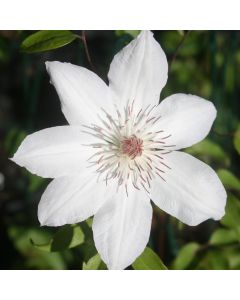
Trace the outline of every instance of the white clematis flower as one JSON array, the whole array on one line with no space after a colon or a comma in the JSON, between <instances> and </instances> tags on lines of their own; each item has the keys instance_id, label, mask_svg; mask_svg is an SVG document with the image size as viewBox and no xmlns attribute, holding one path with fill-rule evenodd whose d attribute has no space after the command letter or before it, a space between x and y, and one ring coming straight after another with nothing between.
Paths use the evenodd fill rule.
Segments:
<instances>
[{"instance_id":1,"label":"white clematis flower","mask_svg":"<svg viewBox=\"0 0 240 300\"><path fill-rule=\"evenodd\" d=\"M42 196L38 211L38 217L41 225L56 226L72 223L80 222L94 215L93 226L94 241L97 249L109 269L124 269L134 261L143 251L149 239L152 215L150 199L163 210L189 225L196 225L209 218L220 220L224 214L226 199L225 189L216 174L209 166L188 154L176 150L188 147L202 140L208 134L216 116L216 109L212 103L193 95L177 94L168 97L159 104L160 93L167 80L168 65L165 54L150 32L143 32L116 55L110 65L108 86L94 73L84 68L67 63L56 62L46 62L47 70L60 98L63 112L70 125L45 129L27 136L12 159L16 163L27 168L31 172L43 177L54 178Z\"/></svg>"}]
</instances>

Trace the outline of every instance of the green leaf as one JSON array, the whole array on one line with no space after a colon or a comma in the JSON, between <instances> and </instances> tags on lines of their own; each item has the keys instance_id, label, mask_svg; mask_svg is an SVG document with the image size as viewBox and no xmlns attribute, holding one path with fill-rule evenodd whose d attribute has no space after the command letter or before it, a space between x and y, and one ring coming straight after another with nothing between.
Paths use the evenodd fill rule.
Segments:
<instances>
[{"instance_id":1,"label":"green leaf","mask_svg":"<svg viewBox=\"0 0 240 300\"><path fill-rule=\"evenodd\" d=\"M229 171L225 169L219 169L217 173L221 180L224 186L227 188L235 190L240 191L240 180L233 174Z\"/></svg>"},{"instance_id":2,"label":"green leaf","mask_svg":"<svg viewBox=\"0 0 240 300\"><path fill-rule=\"evenodd\" d=\"M95 270L99 269L102 263L101 259L99 254L97 254L95 255L89 259L87 263L83 262L83 270Z\"/></svg>"},{"instance_id":3,"label":"green leaf","mask_svg":"<svg viewBox=\"0 0 240 300\"><path fill-rule=\"evenodd\" d=\"M180 34L179 35L183 37L185 34L184 30L178 30L176 31Z\"/></svg>"},{"instance_id":4,"label":"green leaf","mask_svg":"<svg viewBox=\"0 0 240 300\"><path fill-rule=\"evenodd\" d=\"M23 140L27 135L27 134L25 131L21 130L18 128L12 128L8 133L5 139L4 145L6 150L9 155L13 155L17 150Z\"/></svg>"},{"instance_id":5,"label":"green leaf","mask_svg":"<svg viewBox=\"0 0 240 300\"><path fill-rule=\"evenodd\" d=\"M224 250L224 254L228 261L230 271L231 270L239 270L240 268L240 259L239 250L239 246L238 244L234 244L236 245L225 247Z\"/></svg>"},{"instance_id":6,"label":"green leaf","mask_svg":"<svg viewBox=\"0 0 240 300\"><path fill-rule=\"evenodd\" d=\"M238 237L235 231L227 229L221 228L219 229L217 229L212 235L210 239L210 244L213 245L221 245L230 244L236 242L238 242Z\"/></svg>"},{"instance_id":7,"label":"green leaf","mask_svg":"<svg viewBox=\"0 0 240 300\"><path fill-rule=\"evenodd\" d=\"M192 242L182 247L177 256L173 264L173 268L176 269L180 270L187 269L187 268L193 260L195 256L195 255L198 250L200 246L198 243Z\"/></svg>"},{"instance_id":8,"label":"green leaf","mask_svg":"<svg viewBox=\"0 0 240 300\"><path fill-rule=\"evenodd\" d=\"M68 44L75 40L78 36L67 30L43 30L35 33L27 37L22 43L20 47L21 51L29 53L32 53L45 51L52 50L58 48L59 48Z\"/></svg>"},{"instance_id":9,"label":"green leaf","mask_svg":"<svg viewBox=\"0 0 240 300\"><path fill-rule=\"evenodd\" d=\"M144 251L135 261L132 265L132 267L136 270L167 270L167 268L163 263L157 254L151 249L147 247L146 247Z\"/></svg>"},{"instance_id":10,"label":"green leaf","mask_svg":"<svg viewBox=\"0 0 240 300\"><path fill-rule=\"evenodd\" d=\"M199 263L196 267L196 269L213 270L225 270L229 269L229 265L228 260L225 254L225 250L224 252L220 247L214 249L210 249L207 251L205 251L205 253L203 257L201 259Z\"/></svg>"},{"instance_id":11,"label":"green leaf","mask_svg":"<svg viewBox=\"0 0 240 300\"><path fill-rule=\"evenodd\" d=\"M31 245L30 240L32 238L36 239L42 242L49 238L50 234L45 230L38 228L33 228L18 226L10 226L8 229L8 235L15 247L22 256L20 268L33 269L66 269L66 262L63 257L60 253L50 253L39 251Z\"/></svg>"},{"instance_id":12,"label":"green leaf","mask_svg":"<svg viewBox=\"0 0 240 300\"><path fill-rule=\"evenodd\" d=\"M26 172L26 177L28 177L29 184L28 187L29 192L33 193L46 184L46 178L43 178L36 175L31 174L30 172Z\"/></svg>"},{"instance_id":13,"label":"green leaf","mask_svg":"<svg viewBox=\"0 0 240 300\"><path fill-rule=\"evenodd\" d=\"M217 162L224 162L227 166L230 162L230 160L228 156L224 150L217 144L213 142L208 139L206 139L201 142L185 150L185 152L195 156L200 156L204 161L209 162L209 158Z\"/></svg>"},{"instance_id":14,"label":"green leaf","mask_svg":"<svg viewBox=\"0 0 240 300\"><path fill-rule=\"evenodd\" d=\"M236 197L231 194L228 197L226 207L226 211L225 216L220 220L221 224L231 229L235 230L235 231L238 235L240 238L240 201Z\"/></svg>"},{"instance_id":15,"label":"green leaf","mask_svg":"<svg viewBox=\"0 0 240 300\"><path fill-rule=\"evenodd\" d=\"M240 125L239 123L238 129L235 134L234 137L234 144L235 148L240 155Z\"/></svg>"},{"instance_id":16,"label":"green leaf","mask_svg":"<svg viewBox=\"0 0 240 300\"><path fill-rule=\"evenodd\" d=\"M72 225L66 225L59 229L54 235L48 243L43 244L39 244L35 243L31 238L31 243L32 243L34 247L38 248L40 250L50 252L64 251L64 250L75 247L84 243L84 234L80 226L76 224Z\"/></svg>"},{"instance_id":17,"label":"green leaf","mask_svg":"<svg viewBox=\"0 0 240 300\"><path fill-rule=\"evenodd\" d=\"M134 38L136 38L140 32L140 30L116 30L115 32L117 36L121 36L125 34L129 34L130 35Z\"/></svg>"}]
</instances>

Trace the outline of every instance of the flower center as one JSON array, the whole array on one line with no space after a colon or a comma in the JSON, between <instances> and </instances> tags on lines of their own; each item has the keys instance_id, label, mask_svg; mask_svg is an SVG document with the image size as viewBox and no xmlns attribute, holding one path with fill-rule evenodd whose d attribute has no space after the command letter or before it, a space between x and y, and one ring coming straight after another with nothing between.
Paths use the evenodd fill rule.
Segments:
<instances>
[{"instance_id":1,"label":"flower center","mask_svg":"<svg viewBox=\"0 0 240 300\"><path fill-rule=\"evenodd\" d=\"M121 141L121 146L120 146L122 153L128 156L132 159L134 159L138 156L141 156L142 154L142 150L143 140L140 139L133 135L132 137L126 138Z\"/></svg>"},{"instance_id":2,"label":"flower center","mask_svg":"<svg viewBox=\"0 0 240 300\"><path fill-rule=\"evenodd\" d=\"M96 149L95 153L88 159L89 167L94 167L99 179L105 181L107 186L109 180L117 180L118 187L123 185L128 196L128 185L133 185L133 187L139 190L142 188L149 193L151 182L157 175L165 182L164 173L172 168L166 164L165 156L170 153L175 145L170 145L167 141L171 135L159 129L161 116L154 115L154 110L156 106L148 106L144 109L135 112L134 101L120 111L116 107L116 117L109 114L103 109L101 109L104 115L99 115L99 124L93 124L90 126L83 126L87 129L84 132L93 136L97 141L86 146Z\"/></svg>"}]
</instances>

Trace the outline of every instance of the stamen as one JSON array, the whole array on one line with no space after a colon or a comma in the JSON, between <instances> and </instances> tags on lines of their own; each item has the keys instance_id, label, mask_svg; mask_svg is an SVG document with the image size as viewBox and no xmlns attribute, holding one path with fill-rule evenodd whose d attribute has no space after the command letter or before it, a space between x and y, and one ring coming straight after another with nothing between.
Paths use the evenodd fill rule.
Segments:
<instances>
[{"instance_id":1,"label":"stamen","mask_svg":"<svg viewBox=\"0 0 240 300\"><path fill-rule=\"evenodd\" d=\"M168 172L172 169L167 164L165 155L173 151L168 149L176 146L174 145L169 145L167 141L171 134L162 130L154 131L153 127L161 117L154 114L156 106L148 106L136 112L135 107L135 99L132 101L128 101L125 107L121 110L115 107L116 116L111 115L103 108L101 107L102 115L99 115L99 124L83 125L85 134L91 135L92 138L96 140L93 144L84 145L96 150L97 151L88 158L89 167L95 167L95 171L98 175L98 180L103 180L108 185L109 181L113 180L117 181L117 192L122 185L125 190L127 197L129 196L129 182L137 190L144 189L148 194L151 187L151 182L157 176L166 182L166 179L160 174L166 174L165 166Z\"/></svg>"}]
</instances>

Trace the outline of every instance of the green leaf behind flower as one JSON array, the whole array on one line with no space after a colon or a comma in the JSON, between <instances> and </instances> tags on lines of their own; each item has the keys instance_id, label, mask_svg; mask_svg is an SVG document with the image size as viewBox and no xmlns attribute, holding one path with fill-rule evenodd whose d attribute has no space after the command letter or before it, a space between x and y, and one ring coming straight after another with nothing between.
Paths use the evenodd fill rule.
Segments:
<instances>
[{"instance_id":1,"label":"green leaf behind flower","mask_svg":"<svg viewBox=\"0 0 240 300\"><path fill-rule=\"evenodd\" d=\"M240 156L240 125L239 123L238 129L235 134L234 137L234 144L235 148L239 154Z\"/></svg>"},{"instance_id":2,"label":"green leaf behind flower","mask_svg":"<svg viewBox=\"0 0 240 300\"><path fill-rule=\"evenodd\" d=\"M182 247L177 256L173 264L173 268L176 269L180 270L187 269L187 268L193 260L195 256L195 255L198 250L200 246L198 243L192 242Z\"/></svg>"},{"instance_id":3,"label":"green leaf behind flower","mask_svg":"<svg viewBox=\"0 0 240 300\"><path fill-rule=\"evenodd\" d=\"M208 162L209 158L217 162L222 162L226 165L229 165L230 160L226 152L217 144L213 142L208 139L206 139L201 142L185 150L185 152L186 152L192 155L200 156L204 161Z\"/></svg>"},{"instance_id":4,"label":"green leaf behind flower","mask_svg":"<svg viewBox=\"0 0 240 300\"><path fill-rule=\"evenodd\" d=\"M84 243L84 238L85 240L84 234L80 226L76 224L72 225L66 225L60 228L54 235L50 240L48 243L42 244L38 244L34 241L31 238L31 243L32 243L34 247L38 248L40 250L50 252L64 251L64 250L78 246Z\"/></svg>"},{"instance_id":5,"label":"green leaf behind flower","mask_svg":"<svg viewBox=\"0 0 240 300\"><path fill-rule=\"evenodd\" d=\"M239 239L240 237L240 201L235 196L230 194L228 197L228 198L226 206L226 211L225 216L220 220L221 224L229 228L234 230L238 235Z\"/></svg>"},{"instance_id":6,"label":"green leaf behind flower","mask_svg":"<svg viewBox=\"0 0 240 300\"><path fill-rule=\"evenodd\" d=\"M167 268L157 254L151 249L147 247L146 247L144 251L135 261L132 265L132 267L136 270L167 270Z\"/></svg>"},{"instance_id":7,"label":"green leaf behind flower","mask_svg":"<svg viewBox=\"0 0 240 300\"><path fill-rule=\"evenodd\" d=\"M29 53L33 53L46 51L56 49L64 46L70 43L79 37L70 31L66 30L41 30L27 37L22 43L20 47L21 51Z\"/></svg>"},{"instance_id":8,"label":"green leaf behind flower","mask_svg":"<svg viewBox=\"0 0 240 300\"><path fill-rule=\"evenodd\" d=\"M238 191L240 191L240 181L234 174L229 171L225 169L219 169L217 173L221 180L223 184L226 188L231 189Z\"/></svg>"},{"instance_id":9,"label":"green leaf behind flower","mask_svg":"<svg viewBox=\"0 0 240 300\"><path fill-rule=\"evenodd\" d=\"M219 229L217 229L212 235L210 239L210 244L213 245L223 245L230 244L236 242L238 242L238 237L235 231L229 229L221 228Z\"/></svg>"}]
</instances>

